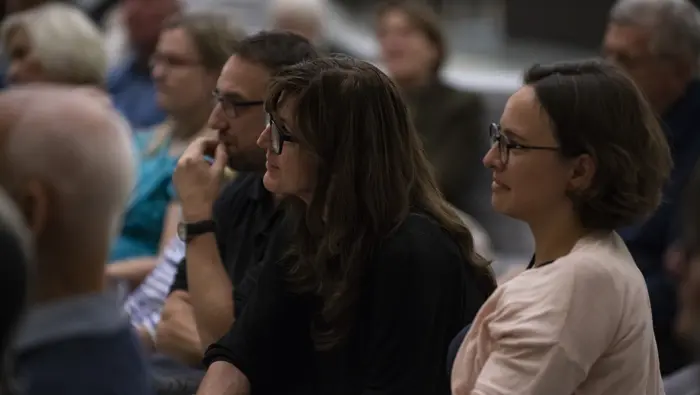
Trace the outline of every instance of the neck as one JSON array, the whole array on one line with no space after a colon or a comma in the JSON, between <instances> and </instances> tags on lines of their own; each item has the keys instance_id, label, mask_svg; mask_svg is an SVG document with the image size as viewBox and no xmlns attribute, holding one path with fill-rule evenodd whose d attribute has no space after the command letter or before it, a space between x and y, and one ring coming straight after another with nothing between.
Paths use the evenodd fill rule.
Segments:
<instances>
[{"instance_id":1,"label":"neck","mask_svg":"<svg viewBox=\"0 0 700 395\"><path fill-rule=\"evenodd\" d=\"M404 90L417 89L429 85L433 78L432 74L421 74L416 76L401 78L395 77L394 79L399 87Z\"/></svg>"},{"instance_id":2,"label":"neck","mask_svg":"<svg viewBox=\"0 0 700 395\"><path fill-rule=\"evenodd\" d=\"M172 136L174 140L183 141L188 141L195 137L204 127L210 114L210 108L194 111L190 111L184 116L171 115L169 120L172 130Z\"/></svg>"},{"instance_id":3,"label":"neck","mask_svg":"<svg viewBox=\"0 0 700 395\"><path fill-rule=\"evenodd\" d=\"M537 222L528 222L535 241L535 267L545 262L550 262L568 254L580 239L588 233L580 224L580 223L573 213L563 216L551 215L545 220Z\"/></svg>"},{"instance_id":4,"label":"neck","mask_svg":"<svg viewBox=\"0 0 700 395\"><path fill-rule=\"evenodd\" d=\"M43 259L39 262L33 296L30 301L34 304L43 304L71 297L104 292L106 284L104 274L105 259L82 260L78 261L71 258L59 258L55 257Z\"/></svg>"}]
</instances>

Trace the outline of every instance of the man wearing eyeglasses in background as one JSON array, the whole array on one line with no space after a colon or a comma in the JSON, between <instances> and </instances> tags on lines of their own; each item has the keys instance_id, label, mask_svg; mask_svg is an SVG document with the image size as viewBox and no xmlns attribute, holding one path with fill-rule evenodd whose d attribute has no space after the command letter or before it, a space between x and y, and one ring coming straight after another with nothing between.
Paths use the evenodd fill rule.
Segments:
<instances>
[{"instance_id":1,"label":"man wearing eyeglasses in background","mask_svg":"<svg viewBox=\"0 0 700 395\"><path fill-rule=\"evenodd\" d=\"M262 174L265 168L265 152L257 147L256 141L268 121L263 107L268 80L283 67L316 57L316 51L306 39L292 33L274 32L263 32L242 40L237 51L224 66L213 96L218 103L209 118L209 127L219 131L219 139L198 139L183 154L174 173L173 180L181 202L183 219L178 230L180 237L187 243L186 261L181 264L170 294L166 301L156 335L156 350L176 358L192 360L192 356L183 355L195 345L202 352L226 333L243 307L250 291L256 284L255 269L263 261L278 253L274 248L268 248L268 243L280 228L281 218L275 199L262 185ZM239 172L239 177L220 192L220 185L226 165ZM182 323L194 320L198 336L181 336L187 326ZM200 339L199 344L185 344L187 339Z\"/></svg>"}]
</instances>

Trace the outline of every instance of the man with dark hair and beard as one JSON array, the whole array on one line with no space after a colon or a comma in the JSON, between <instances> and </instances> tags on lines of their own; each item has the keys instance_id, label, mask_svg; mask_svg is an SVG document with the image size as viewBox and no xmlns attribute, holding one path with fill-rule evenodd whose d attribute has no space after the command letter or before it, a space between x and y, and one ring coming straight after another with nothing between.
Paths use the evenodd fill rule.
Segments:
<instances>
[{"instance_id":1,"label":"man with dark hair and beard","mask_svg":"<svg viewBox=\"0 0 700 395\"><path fill-rule=\"evenodd\" d=\"M181 202L183 219L178 234L187 243L186 264L181 265L164 307L162 317L157 329L155 349L182 361L198 361L206 348L225 334L244 307L249 293L256 283L255 273L259 263L280 252L268 245L280 227L281 217L275 197L262 186L262 174L265 169L265 153L255 143L268 122L263 105L269 79L283 67L317 57L316 50L306 39L292 33L276 32L262 32L242 40L237 51L224 66L213 95L218 103L210 116L209 127L219 131L219 139L201 139L194 142L181 157L173 178ZM220 187L224 169L227 165L239 172L238 178L221 192Z\"/></svg>"}]
</instances>

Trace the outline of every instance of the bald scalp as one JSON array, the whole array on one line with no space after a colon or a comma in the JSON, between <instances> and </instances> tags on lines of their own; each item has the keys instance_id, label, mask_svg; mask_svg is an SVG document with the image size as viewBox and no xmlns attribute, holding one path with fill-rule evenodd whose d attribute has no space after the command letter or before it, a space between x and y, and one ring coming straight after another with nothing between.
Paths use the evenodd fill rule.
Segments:
<instances>
[{"instance_id":1,"label":"bald scalp","mask_svg":"<svg viewBox=\"0 0 700 395\"><path fill-rule=\"evenodd\" d=\"M109 101L96 90L42 85L13 89L0 95L0 114L7 113L8 127L0 130L0 150L3 154L4 160L2 181L9 190L20 188L23 183L32 180L47 185L56 192L61 216L73 222L94 220L97 224L107 221L116 225L124 210L134 184L134 155L131 142L131 132L123 118L114 110Z\"/></svg>"}]
</instances>

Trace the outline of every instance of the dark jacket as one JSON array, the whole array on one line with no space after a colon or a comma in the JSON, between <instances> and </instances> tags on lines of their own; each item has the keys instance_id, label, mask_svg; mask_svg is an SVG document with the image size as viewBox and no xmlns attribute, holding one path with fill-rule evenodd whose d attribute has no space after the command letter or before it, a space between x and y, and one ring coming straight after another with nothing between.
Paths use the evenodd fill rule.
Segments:
<instances>
[{"instance_id":1,"label":"dark jacket","mask_svg":"<svg viewBox=\"0 0 700 395\"><path fill-rule=\"evenodd\" d=\"M487 131L482 121L484 109L481 97L474 93L455 89L438 80L434 80L430 85L421 88L403 91L416 128L422 139L427 156L435 168L440 186L448 201L463 210L463 203L473 189L472 182L476 173L481 167L480 162L484 152Z\"/></svg>"}]
</instances>

